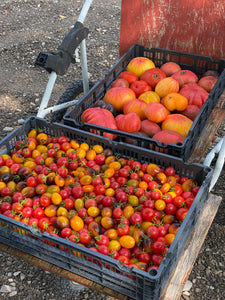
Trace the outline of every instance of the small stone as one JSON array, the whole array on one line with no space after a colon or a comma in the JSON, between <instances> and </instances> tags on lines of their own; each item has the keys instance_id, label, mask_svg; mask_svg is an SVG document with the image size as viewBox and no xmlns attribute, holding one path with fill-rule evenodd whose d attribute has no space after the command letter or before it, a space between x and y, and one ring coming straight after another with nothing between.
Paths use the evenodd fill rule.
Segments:
<instances>
[{"instance_id":1,"label":"small stone","mask_svg":"<svg viewBox=\"0 0 225 300\"><path fill-rule=\"evenodd\" d=\"M24 119L19 119L18 122L19 125L22 125L24 123Z\"/></svg>"},{"instance_id":2,"label":"small stone","mask_svg":"<svg viewBox=\"0 0 225 300\"><path fill-rule=\"evenodd\" d=\"M14 279L10 278L8 280L10 283L14 281L12 280Z\"/></svg>"},{"instance_id":3,"label":"small stone","mask_svg":"<svg viewBox=\"0 0 225 300\"><path fill-rule=\"evenodd\" d=\"M15 282L11 282L10 285L14 287L16 286L16 283Z\"/></svg>"},{"instance_id":4,"label":"small stone","mask_svg":"<svg viewBox=\"0 0 225 300\"><path fill-rule=\"evenodd\" d=\"M4 130L2 131L9 132L13 130L13 127L6 127L2 129Z\"/></svg>"},{"instance_id":5,"label":"small stone","mask_svg":"<svg viewBox=\"0 0 225 300\"><path fill-rule=\"evenodd\" d=\"M2 293L8 293L12 291L12 287L8 285L2 285L0 291Z\"/></svg>"},{"instance_id":6,"label":"small stone","mask_svg":"<svg viewBox=\"0 0 225 300\"><path fill-rule=\"evenodd\" d=\"M9 277L13 276L12 275L12 273L10 272L6 275Z\"/></svg>"},{"instance_id":7,"label":"small stone","mask_svg":"<svg viewBox=\"0 0 225 300\"><path fill-rule=\"evenodd\" d=\"M20 278L22 282L25 278L25 275L22 273L21 272L20 277Z\"/></svg>"},{"instance_id":8,"label":"small stone","mask_svg":"<svg viewBox=\"0 0 225 300\"><path fill-rule=\"evenodd\" d=\"M13 275L14 276L16 277L17 276L22 272L20 271L16 271L18 272L14 272Z\"/></svg>"},{"instance_id":9,"label":"small stone","mask_svg":"<svg viewBox=\"0 0 225 300\"><path fill-rule=\"evenodd\" d=\"M201 289L199 288L197 288L195 289L196 293L200 293L201 291Z\"/></svg>"},{"instance_id":10,"label":"small stone","mask_svg":"<svg viewBox=\"0 0 225 300\"><path fill-rule=\"evenodd\" d=\"M13 296L17 295L17 291L16 290L12 292L9 294L9 297L13 297Z\"/></svg>"},{"instance_id":11,"label":"small stone","mask_svg":"<svg viewBox=\"0 0 225 300\"><path fill-rule=\"evenodd\" d=\"M183 289L183 291L190 291L190 290L192 287L192 282L188 280L187 281Z\"/></svg>"}]
</instances>

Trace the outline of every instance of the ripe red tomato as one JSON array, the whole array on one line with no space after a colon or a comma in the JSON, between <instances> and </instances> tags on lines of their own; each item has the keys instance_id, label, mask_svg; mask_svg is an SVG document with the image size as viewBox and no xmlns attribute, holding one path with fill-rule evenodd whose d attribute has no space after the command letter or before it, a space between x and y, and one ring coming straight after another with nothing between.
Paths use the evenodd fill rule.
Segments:
<instances>
[{"instance_id":1,"label":"ripe red tomato","mask_svg":"<svg viewBox=\"0 0 225 300\"><path fill-rule=\"evenodd\" d=\"M130 88L131 89L133 90L137 98L142 94L145 92L150 91L153 89L143 80L137 80L139 81L135 81L131 83Z\"/></svg>"},{"instance_id":2,"label":"ripe red tomato","mask_svg":"<svg viewBox=\"0 0 225 300\"><path fill-rule=\"evenodd\" d=\"M37 185L38 181L36 177L34 176L29 176L26 180L26 182L27 186L34 187Z\"/></svg>"},{"instance_id":3,"label":"ripe red tomato","mask_svg":"<svg viewBox=\"0 0 225 300\"><path fill-rule=\"evenodd\" d=\"M177 196L174 198L173 199L172 203L177 207L179 208L180 207L184 206L185 201L183 197L181 196Z\"/></svg>"},{"instance_id":4,"label":"ripe red tomato","mask_svg":"<svg viewBox=\"0 0 225 300\"><path fill-rule=\"evenodd\" d=\"M155 216L155 213L153 209L149 207L144 208L141 212L141 215L144 221L151 222Z\"/></svg>"},{"instance_id":5,"label":"ripe red tomato","mask_svg":"<svg viewBox=\"0 0 225 300\"><path fill-rule=\"evenodd\" d=\"M108 246L109 242L109 238L105 235L97 235L99 236L95 236L95 240L97 245L103 245Z\"/></svg>"},{"instance_id":6,"label":"ripe red tomato","mask_svg":"<svg viewBox=\"0 0 225 300\"><path fill-rule=\"evenodd\" d=\"M22 214L23 218L31 218L33 213L33 208L31 207L24 207L22 210Z\"/></svg>"},{"instance_id":7,"label":"ripe red tomato","mask_svg":"<svg viewBox=\"0 0 225 300\"><path fill-rule=\"evenodd\" d=\"M147 263L145 264L149 264L151 261L151 255L149 253L145 252L141 253L140 253L139 257L139 261L142 262Z\"/></svg>"},{"instance_id":8,"label":"ripe red tomato","mask_svg":"<svg viewBox=\"0 0 225 300\"><path fill-rule=\"evenodd\" d=\"M147 236L148 234L150 238L155 239L159 236L159 231L158 227L154 226L155 225L151 225L147 228L146 232Z\"/></svg>"},{"instance_id":9,"label":"ripe red tomato","mask_svg":"<svg viewBox=\"0 0 225 300\"><path fill-rule=\"evenodd\" d=\"M8 210L11 210L12 209L12 205L8 202L2 202L0 206L0 212L3 213Z\"/></svg>"},{"instance_id":10,"label":"ripe red tomato","mask_svg":"<svg viewBox=\"0 0 225 300\"><path fill-rule=\"evenodd\" d=\"M121 236L128 235L130 232L130 228L128 224L122 223L118 225L117 230L118 235Z\"/></svg>"},{"instance_id":11,"label":"ripe red tomato","mask_svg":"<svg viewBox=\"0 0 225 300\"><path fill-rule=\"evenodd\" d=\"M130 223L133 225L139 224L141 223L143 219L141 214L139 213L134 212L131 216L130 219Z\"/></svg>"},{"instance_id":12,"label":"ripe red tomato","mask_svg":"<svg viewBox=\"0 0 225 300\"><path fill-rule=\"evenodd\" d=\"M42 207L46 207L50 205L51 203L51 198L45 195L42 195L39 200L39 202Z\"/></svg>"},{"instance_id":13,"label":"ripe red tomato","mask_svg":"<svg viewBox=\"0 0 225 300\"><path fill-rule=\"evenodd\" d=\"M130 260L127 256L123 255L118 255L120 256L116 259L121 262L122 265L129 265L130 264Z\"/></svg>"},{"instance_id":14,"label":"ripe red tomato","mask_svg":"<svg viewBox=\"0 0 225 300\"><path fill-rule=\"evenodd\" d=\"M183 221L186 216L188 212L188 209L186 208L179 208L176 212L176 217L179 221Z\"/></svg>"},{"instance_id":15,"label":"ripe red tomato","mask_svg":"<svg viewBox=\"0 0 225 300\"><path fill-rule=\"evenodd\" d=\"M82 231L83 232L79 232L79 238L81 243L85 245L90 243L91 241L91 236L88 232Z\"/></svg>"},{"instance_id":16,"label":"ripe red tomato","mask_svg":"<svg viewBox=\"0 0 225 300\"><path fill-rule=\"evenodd\" d=\"M42 219L40 218L44 217L45 213L44 214L44 209L40 207L36 207L35 209L34 207L33 213L33 217L37 219Z\"/></svg>"}]
</instances>

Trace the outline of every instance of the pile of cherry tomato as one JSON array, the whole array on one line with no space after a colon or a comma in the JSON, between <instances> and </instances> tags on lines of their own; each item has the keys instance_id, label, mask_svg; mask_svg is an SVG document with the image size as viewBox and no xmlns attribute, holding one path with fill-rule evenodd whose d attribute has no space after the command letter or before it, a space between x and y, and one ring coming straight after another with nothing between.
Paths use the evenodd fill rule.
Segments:
<instances>
[{"instance_id":1,"label":"pile of cherry tomato","mask_svg":"<svg viewBox=\"0 0 225 300\"><path fill-rule=\"evenodd\" d=\"M80 143L76 140L69 140L66 136L52 137L33 128L25 140L20 140L16 142L14 151L9 155L5 154L0 156L0 213L28 225L42 232L48 232L118 260L123 264L146 271L152 268L157 269L165 256L180 226L193 202L200 187L193 179L179 176L173 167L169 166L164 169L153 163L144 163L131 159L115 156L110 148L105 149L100 145L96 144L91 146L86 143Z\"/></svg>"}]
</instances>

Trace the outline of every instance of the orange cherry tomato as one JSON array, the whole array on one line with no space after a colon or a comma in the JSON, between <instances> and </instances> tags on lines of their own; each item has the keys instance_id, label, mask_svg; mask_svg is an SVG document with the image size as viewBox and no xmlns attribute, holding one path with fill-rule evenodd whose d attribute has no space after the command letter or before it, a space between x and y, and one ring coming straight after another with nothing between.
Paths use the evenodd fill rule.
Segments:
<instances>
[{"instance_id":1,"label":"orange cherry tomato","mask_svg":"<svg viewBox=\"0 0 225 300\"><path fill-rule=\"evenodd\" d=\"M48 217L52 217L57 215L57 209L58 209L57 205L50 204L50 205L45 208L45 215Z\"/></svg>"},{"instance_id":2,"label":"orange cherry tomato","mask_svg":"<svg viewBox=\"0 0 225 300\"><path fill-rule=\"evenodd\" d=\"M108 246L109 251L116 250L114 251L119 251L121 248L120 242L117 240L110 240Z\"/></svg>"},{"instance_id":3,"label":"orange cherry tomato","mask_svg":"<svg viewBox=\"0 0 225 300\"><path fill-rule=\"evenodd\" d=\"M169 233L165 235L165 239L166 239L168 245L170 246L172 243L175 237L175 234L171 233Z\"/></svg>"},{"instance_id":4,"label":"orange cherry tomato","mask_svg":"<svg viewBox=\"0 0 225 300\"><path fill-rule=\"evenodd\" d=\"M18 153L14 153L12 156L12 160L13 159L15 163L22 164L24 160L24 156L23 158L22 154Z\"/></svg>"},{"instance_id":5,"label":"orange cherry tomato","mask_svg":"<svg viewBox=\"0 0 225 300\"><path fill-rule=\"evenodd\" d=\"M61 216L68 217L68 210L64 207L59 207L57 210L57 216Z\"/></svg>"},{"instance_id":6,"label":"orange cherry tomato","mask_svg":"<svg viewBox=\"0 0 225 300\"><path fill-rule=\"evenodd\" d=\"M80 183L83 185L88 185L92 183L92 177L89 175L85 175L80 178Z\"/></svg>"},{"instance_id":7,"label":"orange cherry tomato","mask_svg":"<svg viewBox=\"0 0 225 300\"><path fill-rule=\"evenodd\" d=\"M56 152L56 156L55 156L57 159L63 156L65 156L65 152L63 150L59 150Z\"/></svg>"},{"instance_id":8,"label":"orange cherry tomato","mask_svg":"<svg viewBox=\"0 0 225 300\"><path fill-rule=\"evenodd\" d=\"M105 192L106 197L107 196L111 196L112 198L115 194L115 190L111 188L107 188Z\"/></svg>"},{"instance_id":9,"label":"orange cherry tomato","mask_svg":"<svg viewBox=\"0 0 225 300\"><path fill-rule=\"evenodd\" d=\"M155 177L155 178L158 183L163 184L167 182L167 176L164 174L166 173L160 172L156 174Z\"/></svg>"},{"instance_id":10,"label":"orange cherry tomato","mask_svg":"<svg viewBox=\"0 0 225 300\"><path fill-rule=\"evenodd\" d=\"M0 182L0 191L4 188L6 187L6 183L4 182Z\"/></svg>"},{"instance_id":11,"label":"orange cherry tomato","mask_svg":"<svg viewBox=\"0 0 225 300\"><path fill-rule=\"evenodd\" d=\"M77 198L74 202L74 206L77 211L78 211L82 208L84 208L84 200L80 198Z\"/></svg>"},{"instance_id":12,"label":"orange cherry tomato","mask_svg":"<svg viewBox=\"0 0 225 300\"><path fill-rule=\"evenodd\" d=\"M123 210L123 214L125 218L130 219L131 216L134 212L134 208L130 205L126 205L128 206L125 206Z\"/></svg>"},{"instance_id":13,"label":"orange cherry tomato","mask_svg":"<svg viewBox=\"0 0 225 300\"><path fill-rule=\"evenodd\" d=\"M128 235L122 235L124 236L120 237L119 241L122 247L128 249L130 249L134 247L135 245L135 240L132 236Z\"/></svg>"},{"instance_id":14,"label":"orange cherry tomato","mask_svg":"<svg viewBox=\"0 0 225 300\"><path fill-rule=\"evenodd\" d=\"M196 185L195 181L192 179L188 179L186 180L182 183L182 187L183 191L191 191Z\"/></svg>"},{"instance_id":15,"label":"orange cherry tomato","mask_svg":"<svg viewBox=\"0 0 225 300\"><path fill-rule=\"evenodd\" d=\"M121 167L121 163L118 161L114 161L109 164L109 168L113 168L115 170L119 170Z\"/></svg>"},{"instance_id":16,"label":"orange cherry tomato","mask_svg":"<svg viewBox=\"0 0 225 300\"><path fill-rule=\"evenodd\" d=\"M71 140L70 143L72 148L74 149L78 149L80 145L78 141L74 140Z\"/></svg>"},{"instance_id":17,"label":"orange cherry tomato","mask_svg":"<svg viewBox=\"0 0 225 300\"><path fill-rule=\"evenodd\" d=\"M114 155L110 155L108 156L107 156L105 160L105 164L108 165L112 162L117 161L116 157Z\"/></svg>"},{"instance_id":18,"label":"orange cherry tomato","mask_svg":"<svg viewBox=\"0 0 225 300\"><path fill-rule=\"evenodd\" d=\"M45 165L48 166L50 166L53 162L54 164L54 158L52 157L47 157L45 160Z\"/></svg>"},{"instance_id":19,"label":"orange cherry tomato","mask_svg":"<svg viewBox=\"0 0 225 300\"><path fill-rule=\"evenodd\" d=\"M89 160L94 160L96 156L96 154L95 150L91 149L89 149L86 153L86 159Z\"/></svg>"},{"instance_id":20,"label":"orange cherry tomato","mask_svg":"<svg viewBox=\"0 0 225 300\"><path fill-rule=\"evenodd\" d=\"M56 192L53 192L51 195L51 200L54 205L60 205L61 201L62 203L62 198L60 194Z\"/></svg>"},{"instance_id":21,"label":"orange cherry tomato","mask_svg":"<svg viewBox=\"0 0 225 300\"><path fill-rule=\"evenodd\" d=\"M172 223L169 228L168 231L170 233L176 234L178 231L180 227L180 223Z\"/></svg>"},{"instance_id":22,"label":"orange cherry tomato","mask_svg":"<svg viewBox=\"0 0 225 300\"><path fill-rule=\"evenodd\" d=\"M111 217L112 215L112 209L109 207L103 207L103 209L101 211L101 216L104 217Z\"/></svg>"},{"instance_id":23,"label":"orange cherry tomato","mask_svg":"<svg viewBox=\"0 0 225 300\"><path fill-rule=\"evenodd\" d=\"M77 215L73 216L70 220L70 225L73 230L78 231L84 228L84 221Z\"/></svg>"},{"instance_id":24,"label":"orange cherry tomato","mask_svg":"<svg viewBox=\"0 0 225 300\"><path fill-rule=\"evenodd\" d=\"M65 181L63 177L59 175L56 175L54 179L56 185L60 187L63 187L65 183Z\"/></svg>"},{"instance_id":25,"label":"orange cherry tomato","mask_svg":"<svg viewBox=\"0 0 225 300\"><path fill-rule=\"evenodd\" d=\"M48 149L47 146L39 144L40 145L37 145L36 149L40 151L40 153L47 153Z\"/></svg>"},{"instance_id":26,"label":"orange cherry tomato","mask_svg":"<svg viewBox=\"0 0 225 300\"><path fill-rule=\"evenodd\" d=\"M165 201L160 199L158 200L156 200L155 204L155 208L160 211L163 211L165 209L166 205Z\"/></svg>"},{"instance_id":27,"label":"orange cherry tomato","mask_svg":"<svg viewBox=\"0 0 225 300\"><path fill-rule=\"evenodd\" d=\"M104 233L109 239L110 240L117 240L118 238L118 234L116 229L113 228L108 230Z\"/></svg>"},{"instance_id":28,"label":"orange cherry tomato","mask_svg":"<svg viewBox=\"0 0 225 300\"><path fill-rule=\"evenodd\" d=\"M60 191L60 187L54 184L52 185L47 186L46 192L51 194L55 192L55 193L59 193Z\"/></svg>"},{"instance_id":29,"label":"orange cherry tomato","mask_svg":"<svg viewBox=\"0 0 225 300\"><path fill-rule=\"evenodd\" d=\"M148 164L147 169L146 168L147 173L151 175L151 176L155 176L156 174L160 172L160 170L159 166L156 165L156 164L150 163L152 164Z\"/></svg>"},{"instance_id":30,"label":"orange cherry tomato","mask_svg":"<svg viewBox=\"0 0 225 300\"><path fill-rule=\"evenodd\" d=\"M28 141L27 142L27 148L32 151L36 148L36 145L34 141L30 140Z\"/></svg>"},{"instance_id":31,"label":"orange cherry tomato","mask_svg":"<svg viewBox=\"0 0 225 300\"><path fill-rule=\"evenodd\" d=\"M108 177L106 178L110 178L115 174L115 170L113 168L109 168L104 171L104 175Z\"/></svg>"},{"instance_id":32,"label":"orange cherry tomato","mask_svg":"<svg viewBox=\"0 0 225 300\"><path fill-rule=\"evenodd\" d=\"M90 184L88 185L84 185L83 187L83 191L86 193L90 193L94 191L94 186Z\"/></svg>"},{"instance_id":33,"label":"orange cherry tomato","mask_svg":"<svg viewBox=\"0 0 225 300\"><path fill-rule=\"evenodd\" d=\"M80 146L80 148L84 150L86 153L89 149L89 145L86 143L81 143Z\"/></svg>"},{"instance_id":34,"label":"orange cherry tomato","mask_svg":"<svg viewBox=\"0 0 225 300\"><path fill-rule=\"evenodd\" d=\"M37 130L35 129L33 129L29 131L28 134L28 138L33 137L31 138L36 138L37 136Z\"/></svg>"},{"instance_id":35,"label":"orange cherry tomato","mask_svg":"<svg viewBox=\"0 0 225 300\"><path fill-rule=\"evenodd\" d=\"M35 148L32 152L32 158L36 158L37 156L41 155L41 152L37 149Z\"/></svg>"},{"instance_id":36,"label":"orange cherry tomato","mask_svg":"<svg viewBox=\"0 0 225 300\"><path fill-rule=\"evenodd\" d=\"M99 216L100 212L100 209L98 207L92 206L93 207L89 207L88 210L88 215L95 218L95 217Z\"/></svg>"},{"instance_id":37,"label":"orange cherry tomato","mask_svg":"<svg viewBox=\"0 0 225 300\"><path fill-rule=\"evenodd\" d=\"M163 184L162 185L160 188L160 190L163 194L169 192L169 191L171 187L171 185L167 182Z\"/></svg>"},{"instance_id":38,"label":"orange cherry tomato","mask_svg":"<svg viewBox=\"0 0 225 300\"><path fill-rule=\"evenodd\" d=\"M98 144L94 145L92 149L98 154L101 154L103 151L104 150L102 146L100 145L96 145Z\"/></svg>"},{"instance_id":39,"label":"orange cherry tomato","mask_svg":"<svg viewBox=\"0 0 225 300\"><path fill-rule=\"evenodd\" d=\"M147 190L148 186L148 185L146 181L142 181L139 183L139 187L143 189L143 190Z\"/></svg>"},{"instance_id":40,"label":"orange cherry tomato","mask_svg":"<svg viewBox=\"0 0 225 300\"><path fill-rule=\"evenodd\" d=\"M101 222L102 227L106 229L108 229L113 228L114 224L113 219L110 217L102 217Z\"/></svg>"},{"instance_id":41,"label":"orange cherry tomato","mask_svg":"<svg viewBox=\"0 0 225 300\"><path fill-rule=\"evenodd\" d=\"M38 143L38 144L42 144L43 145L47 144L48 140L48 138L47 134L43 133L39 133L36 137L36 139Z\"/></svg>"},{"instance_id":42,"label":"orange cherry tomato","mask_svg":"<svg viewBox=\"0 0 225 300\"><path fill-rule=\"evenodd\" d=\"M64 179L65 182L64 183L65 186L69 186L73 187L74 185L74 179L71 175L67 175Z\"/></svg>"},{"instance_id":43,"label":"orange cherry tomato","mask_svg":"<svg viewBox=\"0 0 225 300\"><path fill-rule=\"evenodd\" d=\"M34 161L28 160L24 162L24 167L28 167L29 168L32 170L34 170L36 166L36 163Z\"/></svg>"}]
</instances>

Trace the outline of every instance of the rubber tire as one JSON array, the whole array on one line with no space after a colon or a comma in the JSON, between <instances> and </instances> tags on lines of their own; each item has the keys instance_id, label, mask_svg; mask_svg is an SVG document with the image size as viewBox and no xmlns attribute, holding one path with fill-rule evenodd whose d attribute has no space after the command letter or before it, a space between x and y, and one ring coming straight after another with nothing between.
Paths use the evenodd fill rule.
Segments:
<instances>
[{"instance_id":1,"label":"rubber tire","mask_svg":"<svg viewBox=\"0 0 225 300\"><path fill-rule=\"evenodd\" d=\"M72 295L77 295L87 290L90 290L86 287L69 280L63 278L56 275L55 278L55 282L58 289L61 294Z\"/></svg>"},{"instance_id":2,"label":"rubber tire","mask_svg":"<svg viewBox=\"0 0 225 300\"><path fill-rule=\"evenodd\" d=\"M74 82L67 88L58 101L56 105L57 105L69 102L75 99L79 94L83 92L83 81L81 80ZM64 115L66 114L67 108L57 111L53 112L51 116L51 122L61 122L63 118ZM93 82L89 82L89 86L90 88L94 86L94 84Z\"/></svg>"}]
</instances>

